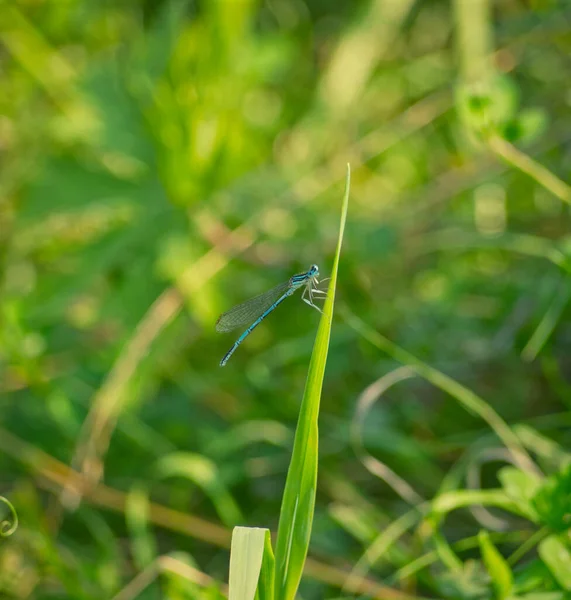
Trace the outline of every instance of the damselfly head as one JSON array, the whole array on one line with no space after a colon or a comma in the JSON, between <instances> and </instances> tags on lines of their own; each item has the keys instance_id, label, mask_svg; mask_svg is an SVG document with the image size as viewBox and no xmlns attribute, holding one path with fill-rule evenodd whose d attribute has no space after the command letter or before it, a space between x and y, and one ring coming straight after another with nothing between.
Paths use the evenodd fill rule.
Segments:
<instances>
[{"instance_id":1,"label":"damselfly head","mask_svg":"<svg viewBox=\"0 0 571 600\"><path fill-rule=\"evenodd\" d=\"M319 274L319 269L317 265L313 264L310 268L308 272L308 275L311 277L317 277Z\"/></svg>"}]
</instances>

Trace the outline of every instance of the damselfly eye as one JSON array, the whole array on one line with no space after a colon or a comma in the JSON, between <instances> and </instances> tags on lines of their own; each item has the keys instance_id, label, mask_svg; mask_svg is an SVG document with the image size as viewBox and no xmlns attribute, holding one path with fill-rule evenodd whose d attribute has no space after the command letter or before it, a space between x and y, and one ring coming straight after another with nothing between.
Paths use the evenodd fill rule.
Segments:
<instances>
[{"instance_id":1,"label":"damselfly eye","mask_svg":"<svg viewBox=\"0 0 571 600\"><path fill-rule=\"evenodd\" d=\"M319 269L317 265L313 264L310 268L310 273L311 271L312 275L318 275L319 271Z\"/></svg>"}]
</instances>

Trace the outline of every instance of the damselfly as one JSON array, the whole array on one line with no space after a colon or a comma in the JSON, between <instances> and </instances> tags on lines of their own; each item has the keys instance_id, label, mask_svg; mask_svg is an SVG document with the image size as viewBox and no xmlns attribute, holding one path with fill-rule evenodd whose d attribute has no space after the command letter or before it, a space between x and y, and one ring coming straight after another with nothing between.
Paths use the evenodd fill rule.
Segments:
<instances>
[{"instance_id":1,"label":"damselfly","mask_svg":"<svg viewBox=\"0 0 571 600\"><path fill-rule=\"evenodd\" d=\"M317 265L312 265L307 272L292 276L289 280L275 287L264 293L252 298L222 314L217 321L215 329L219 332L229 332L247 323L252 323L241 335L220 362L220 366L225 366L232 355L248 335L282 302L303 286L302 300L320 312L322 310L314 302L314 295L325 294L322 290L317 289L319 270Z\"/></svg>"}]
</instances>

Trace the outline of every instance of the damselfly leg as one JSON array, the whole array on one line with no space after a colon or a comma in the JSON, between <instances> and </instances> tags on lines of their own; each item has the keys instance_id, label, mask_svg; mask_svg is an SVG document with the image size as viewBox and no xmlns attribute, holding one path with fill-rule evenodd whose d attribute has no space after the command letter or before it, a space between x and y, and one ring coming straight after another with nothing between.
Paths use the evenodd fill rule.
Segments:
<instances>
[{"instance_id":1,"label":"damselfly leg","mask_svg":"<svg viewBox=\"0 0 571 600\"><path fill-rule=\"evenodd\" d=\"M314 304L313 300L314 300L311 292L316 290L312 290L311 284L305 286L304 290L303 290L301 299L307 304L312 307L319 311L321 313L323 312L318 306ZM307 293L309 296L309 300L305 297L306 295Z\"/></svg>"},{"instance_id":2,"label":"damselfly leg","mask_svg":"<svg viewBox=\"0 0 571 600\"><path fill-rule=\"evenodd\" d=\"M327 296L327 291L325 290L318 289L317 287L313 286L310 292L310 296L312 301L314 300L313 295L314 294L318 296L314 299L317 300L325 300L326 294ZM321 283L330 279L330 277L329 277L322 280L321 279ZM320 282L314 279L315 283L315 284L319 284ZM321 294L322 296L320 297L317 295Z\"/></svg>"}]
</instances>

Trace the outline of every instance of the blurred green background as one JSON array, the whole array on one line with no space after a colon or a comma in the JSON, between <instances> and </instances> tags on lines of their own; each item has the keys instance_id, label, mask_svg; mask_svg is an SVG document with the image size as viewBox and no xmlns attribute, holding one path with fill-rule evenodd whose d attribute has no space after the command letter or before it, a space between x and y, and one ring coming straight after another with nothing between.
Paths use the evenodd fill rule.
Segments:
<instances>
[{"instance_id":1,"label":"blurred green background","mask_svg":"<svg viewBox=\"0 0 571 600\"><path fill-rule=\"evenodd\" d=\"M477 532L487 530L503 556L512 556L512 596L556 600L571 591L568 535L561 573L533 544L545 523L481 506L456 510L443 522L422 520L420 509L443 492L499 488L498 470L515 460L484 419L466 410L462 403L365 339L343 317L349 311L420 360L465 386L508 423L540 471L555 478L568 465L571 436L571 285L568 275L571 144L571 8L565 0L257 0L121 0L0 0L0 494L13 502L21 522L15 534L0 541L0 589L2 598L215 598L227 579L229 534L235 524L276 528L293 435L319 315L294 296L251 335L223 370L217 365L238 334L218 335L213 328L219 313L317 263L326 277L334 254L346 162L353 166L351 201L339 275L337 306L322 401L316 517L301 598L503 598ZM571 476L559 475L563 514L571 504ZM361 587L346 582L356 565Z\"/></svg>"}]
</instances>

